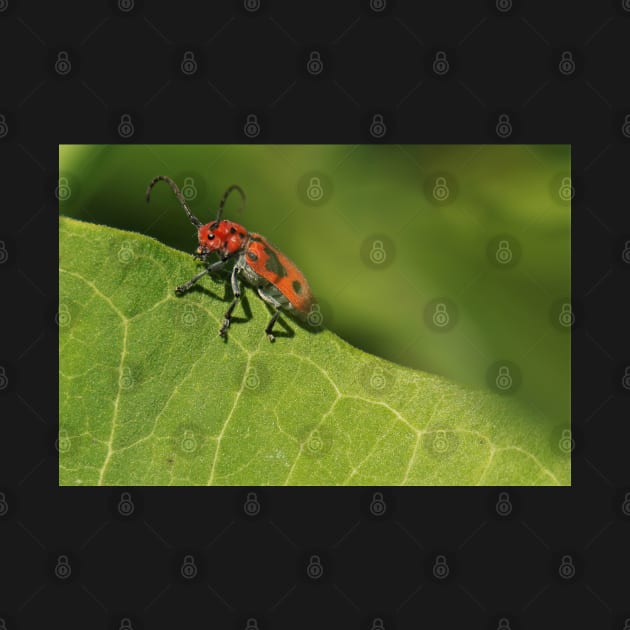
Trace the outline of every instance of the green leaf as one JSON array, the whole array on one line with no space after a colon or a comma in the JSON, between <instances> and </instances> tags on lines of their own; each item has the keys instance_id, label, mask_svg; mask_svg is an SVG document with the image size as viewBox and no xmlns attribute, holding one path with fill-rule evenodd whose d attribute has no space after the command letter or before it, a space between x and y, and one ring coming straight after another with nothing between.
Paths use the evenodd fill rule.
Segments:
<instances>
[{"instance_id":1,"label":"green leaf","mask_svg":"<svg viewBox=\"0 0 630 630\"><path fill-rule=\"evenodd\" d=\"M245 304L238 306L226 342L217 333L231 293L222 283L205 276L197 287L179 298L172 290L199 270L191 257L144 236L61 217L60 222L60 437L60 485L566 485L570 483L570 455L558 447L560 435L534 414L512 404L509 397L463 388L441 377L397 366L352 347L327 330L315 334L284 315L291 336L278 336L272 345L263 332L271 314L250 288L245 290Z\"/></svg>"}]
</instances>

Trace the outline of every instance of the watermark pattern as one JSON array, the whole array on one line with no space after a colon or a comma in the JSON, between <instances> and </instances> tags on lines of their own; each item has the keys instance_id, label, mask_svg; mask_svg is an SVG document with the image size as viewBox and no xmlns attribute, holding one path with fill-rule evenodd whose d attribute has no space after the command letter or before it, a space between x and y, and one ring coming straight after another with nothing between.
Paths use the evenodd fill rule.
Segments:
<instances>
[{"instance_id":1,"label":"watermark pattern","mask_svg":"<svg viewBox=\"0 0 630 630\"><path fill-rule=\"evenodd\" d=\"M259 136L261 132L261 126L257 114L251 113L247 115L245 121L243 125L243 131L244 135L248 138L253 139Z\"/></svg>"},{"instance_id":2,"label":"watermark pattern","mask_svg":"<svg viewBox=\"0 0 630 630\"><path fill-rule=\"evenodd\" d=\"M301 450L302 454L309 458L318 459L325 457L331 450L333 445L334 439L332 428L328 426L324 426L312 425L301 430L298 438L301 444Z\"/></svg>"},{"instance_id":3,"label":"watermark pattern","mask_svg":"<svg viewBox=\"0 0 630 630\"><path fill-rule=\"evenodd\" d=\"M130 139L135 133L135 126L132 119L131 114L127 113L120 114L120 116L117 128L118 135L123 139Z\"/></svg>"},{"instance_id":4,"label":"watermark pattern","mask_svg":"<svg viewBox=\"0 0 630 630\"><path fill-rule=\"evenodd\" d=\"M328 202L331 198L333 194L333 182L329 175L321 171L310 171L302 175L299 179L297 185L297 191L299 199L307 205L316 207L321 206Z\"/></svg>"},{"instance_id":5,"label":"watermark pattern","mask_svg":"<svg viewBox=\"0 0 630 630\"><path fill-rule=\"evenodd\" d=\"M576 317L571 300L567 297L556 299L551 305L549 313L549 318L552 325L556 330L565 332L571 330L574 326L576 322Z\"/></svg>"},{"instance_id":6,"label":"watermark pattern","mask_svg":"<svg viewBox=\"0 0 630 630\"><path fill-rule=\"evenodd\" d=\"M576 444L574 433L570 427L565 424L555 426L550 433L550 445L553 452L560 457L570 457L574 450L575 450Z\"/></svg>"},{"instance_id":7,"label":"watermark pattern","mask_svg":"<svg viewBox=\"0 0 630 630\"><path fill-rule=\"evenodd\" d=\"M256 492L248 492L246 496L245 500L243 504L243 510L246 516L251 517L258 516L260 512L261 506L258 496Z\"/></svg>"},{"instance_id":8,"label":"watermark pattern","mask_svg":"<svg viewBox=\"0 0 630 630\"><path fill-rule=\"evenodd\" d=\"M487 370L486 377L487 383L490 389L497 393L505 395L514 394L521 387L522 381L522 375L520 367L514 362L509 360L499 360L490 365Z\"/></svg>"},{"instance_id":9,"label":"watermark pattern","mask_svg":"<svg viewBox=\"0 0 630 630\"><path fill-rule=\"evenodd\" d=\"M310 556L306 569L306 573L308 578L315 581L319 580L323 577L324 573L324 569L320 555L314 554Z\"/></svg>"},{"instance_id":10,"label":"watermark pattern","mask_svg":"<svg viewBox=\"0 0 630 630\"><path fill-rule=\"evenodd\" d=\"M361 260L365 266L372 270L381 271L390 267L396 259L396 248L394 240L388 234L382 233L377 233L369 235L363 239L360 248L360 256Z\"/></svg>"},{"instance_id":11,"label":"watermark pattern","mask_svg":"<svg viewBox=\"0 0 630 630\"><path fill-rule=\"evenodd\" d=\"M455 302L447 297L439 297L432 300L426 304L423 315L425 326L433 332L444 333L452 331L459 322L459 310Z\"/></svg>"},{"instance_id":12,"label":"watermark pattern","mask_svg":"<svg viewBox=\"0 0 630 630\"><path fill-rule=\"evenodd\" d=\"M317 50L313 50L309 52L308 59L306 65L306 69L309 75L316 77L323 73L324 67L324 63L322 57L321 52Z\"/></svg>"},{"instance_id":13,"label":"watermark pattern","mask_svg":"<svg viewBox=\"0 0 630 630\"><path fill-rule=\"evenodd\" d=\"M422 436L422 447L432 456L441 459L447 459L452 457L459 449L459 436L455 430L437 428L433 430L425 432Z\"/></svg>"},{"instance_id":14,"label":"watermark pattern","mask_svg":"<svg viewBox=\"0 0 630 630\"><path fill-rule=\"evenodd\" d=\"M492 267L498 269L511 269L518 265L522 256L522 248L519 240L513 234L502 233L491 238L488 242L486 249L486 255L489 262Z\"/></svg>"},{"instance_id":15,"label":"watermark pattern","mask_svg":"<svg viewBox=\"0 0 630 630\"><path fill-rule=\"evenodd\" d=\"M356 381L369 396L380 398L384 396L386 392L391 391L395 384L396 376L395 372L390 369L385 365L363 364L357 371Z\"/></svg>"},{"instance_id":16,"label":"watermark pattern","mask_svg":"<svg viewBox=\"0 0 630 630\"><path fill-rule=\"evenodd\" d=\"M459 195L459 184L454 174L446 171L440 171L429 174L425 179L423 186L425 197L432 205L440 207L449 205L456 201Z\"/></svg>"},{"instance_id":17,"label":"watermark pattern","mask_svg":"<svg viewBox=\"0 0 630 630\"><path fill-rule=\"evenodd\" d=\"M557 173L551 180L549 186L549 193L552 201L557 205L565 207L570 207L573 200L574 200L576 193L575 183L570 173Z\"/></svg>"}]
</instances>

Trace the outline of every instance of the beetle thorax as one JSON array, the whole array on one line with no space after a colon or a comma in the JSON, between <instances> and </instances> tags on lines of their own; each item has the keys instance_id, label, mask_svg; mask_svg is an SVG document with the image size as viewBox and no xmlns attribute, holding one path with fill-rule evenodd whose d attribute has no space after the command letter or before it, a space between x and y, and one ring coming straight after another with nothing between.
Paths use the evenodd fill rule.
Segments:
<instances>
[{"instance_id":1,"label":"beetle thorax","mask_svg":"<svg viewBox=\"0 0 630 630\"><path fill-rule=\"evenodd\" d=\"M219 222L212 222L201 226L198 230L199 247L197 251L202 254L216 251L222 255L226 256L230 256L242 250L248 241L249 235L246 229L239 224L227 220L223 220Z\"/></svg>"}]
</instances>

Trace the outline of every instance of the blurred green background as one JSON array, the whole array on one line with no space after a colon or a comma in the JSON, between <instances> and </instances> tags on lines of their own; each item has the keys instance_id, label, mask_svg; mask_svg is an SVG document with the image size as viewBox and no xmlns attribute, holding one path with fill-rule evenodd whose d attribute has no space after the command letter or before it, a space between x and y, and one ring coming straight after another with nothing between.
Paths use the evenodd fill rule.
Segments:
<instances>
[{"instance_id":1,"label":"blurred green background","mask_svg":"<svg viewBox=\"0 0 630 630\"><path fill-rule=\"evenodd\" d=\"M195 214L205 223L214 218L219 198L231 183L244 187L248 200L244 212L238 212L238 194L231 197L224 216L268 237L301 268L320 302L325 325L353 345L395 362L510 395L542 411L551 424L568 426L570 415L570 219L571 204L570 145L560 145L62 145L60 149L59 205L61 214L145 234L192 254L196 246L195 232L168 186L160 181L153 190L150 205L145 202L146 186L155 175L169 175L178 183ZM173 287L189 278L172 278ZM191 277L197 268L191 257Z\"/></svg>"}]
</instances>

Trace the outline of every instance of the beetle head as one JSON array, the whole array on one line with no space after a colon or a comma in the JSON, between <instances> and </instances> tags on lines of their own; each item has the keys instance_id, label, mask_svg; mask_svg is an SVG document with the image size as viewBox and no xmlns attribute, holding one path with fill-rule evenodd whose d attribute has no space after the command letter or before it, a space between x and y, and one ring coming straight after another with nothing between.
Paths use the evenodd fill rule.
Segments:
<instances>
[{"instance_id":1,"label":"beetle head","mask_svg":"<svg viewBox=\"0 0 630 630\"><path fill-rule=\"evenodd\" d=\"M199 227L198 232L199 245L196 251L196 257L203 259L207 258L211 253L216 251L221 258L226 258L234 254L242 249L247 238L248 234L244 227L236 223L225 220L206 224Z\"/></svg>"}]
</instances>

